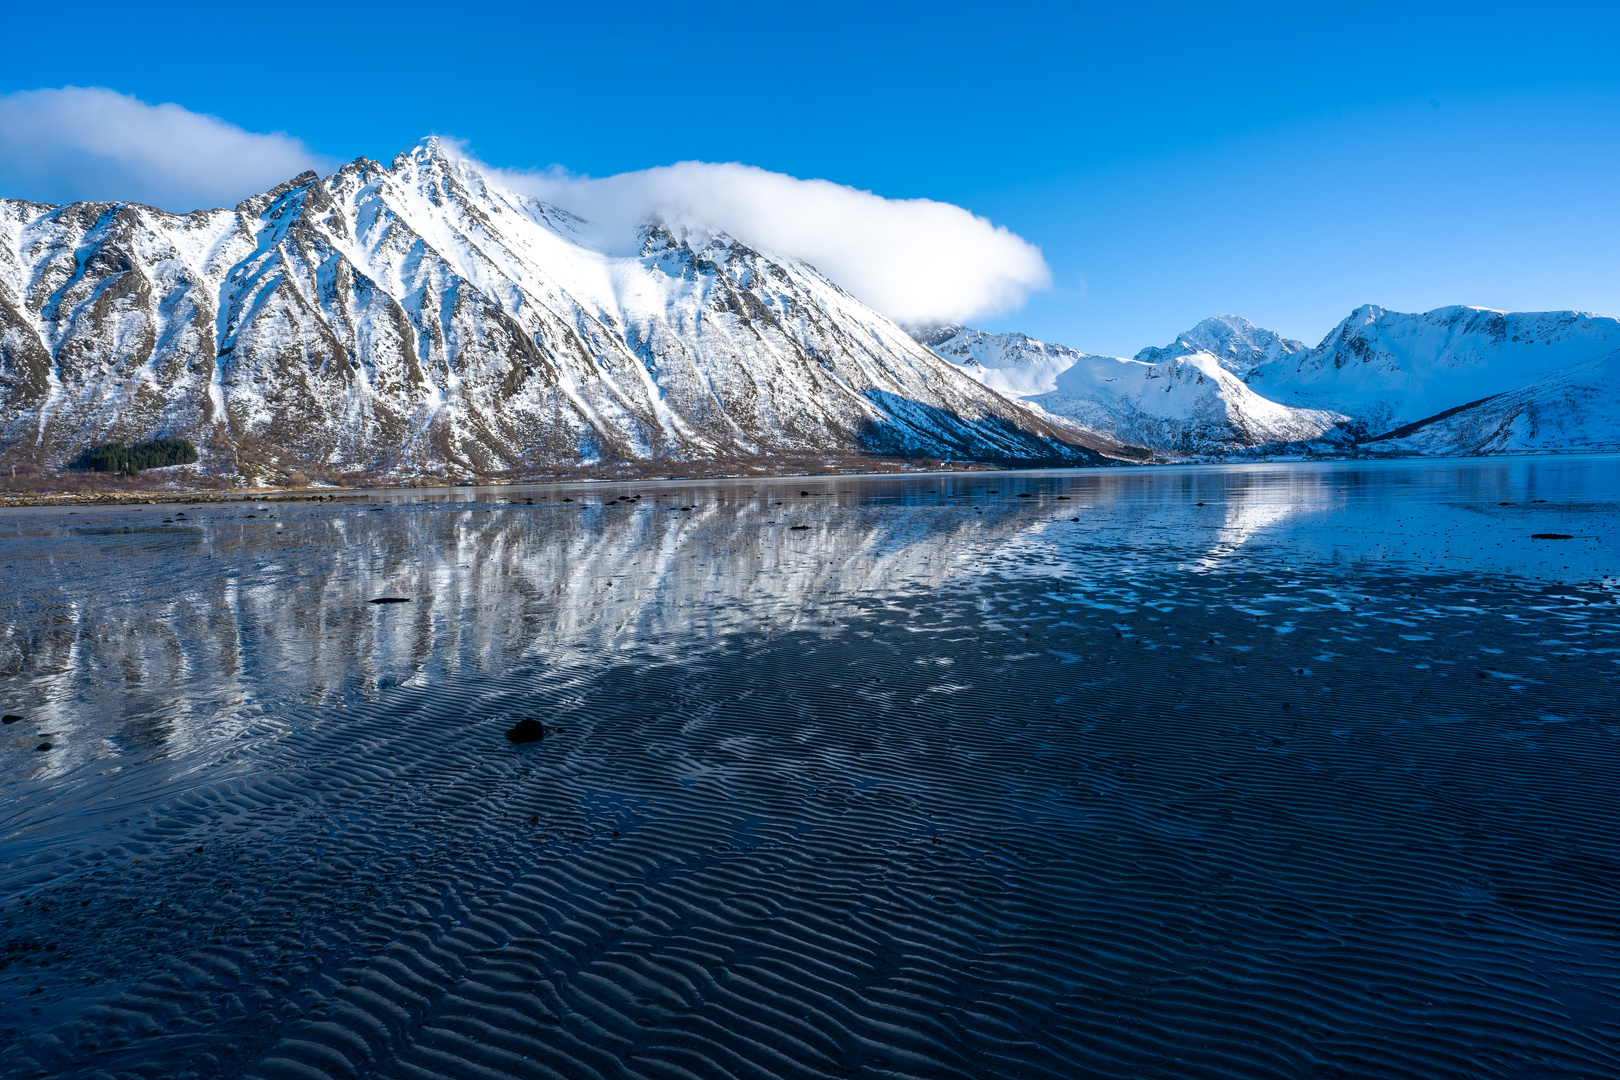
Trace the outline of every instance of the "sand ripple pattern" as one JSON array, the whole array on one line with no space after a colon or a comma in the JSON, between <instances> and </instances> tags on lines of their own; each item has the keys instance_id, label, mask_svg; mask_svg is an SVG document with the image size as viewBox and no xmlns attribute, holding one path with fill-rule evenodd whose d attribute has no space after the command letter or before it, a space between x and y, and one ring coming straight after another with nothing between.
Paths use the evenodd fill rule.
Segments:
<instances>
[{"instance_id":1,"label":"sand ripple pattern","mask_svg":"<svg viewBox=\"0 0 1620 1080\"><path fill-rule=\"evenodd\" d=\"M115 789L87 826L28 827L47 836L5 870L6 967L0 970L0 1068L14 1076L179 1077L1610 1077L1620 1076L1620 710L1620 606L1600 583L1551 586L1534 580L1237 554L1204 565L1199 552L1146 538L1109 574L1065 515L1032 512L1032 524L950 579L891 591L847 590L795 629L735 628L686 655L659 634L613 649L557 647L492 670L451 671L360 700L285 706L251 764L200 768L144 801ZM513 746L502 733L518 715L539 715L552 730L541 743Z\"/></svg>"}]
</instances>

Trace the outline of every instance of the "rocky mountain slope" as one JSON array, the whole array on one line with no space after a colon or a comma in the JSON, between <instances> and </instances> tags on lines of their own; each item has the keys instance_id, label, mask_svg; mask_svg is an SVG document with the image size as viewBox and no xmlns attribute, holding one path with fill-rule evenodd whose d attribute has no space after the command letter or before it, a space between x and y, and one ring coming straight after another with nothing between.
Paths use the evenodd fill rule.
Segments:
<instances>
[{"instance_id":1,"label":"rocky mountain slope","mask_svg":"<svg viewBox=\"0 0 1620 1080\"><path fill-rule=\"evenodd\" d=\"M1287 356L1298 345L1231 316L1207 320L1166 348L1145 350L1134 359L1083 353L1065 346L1041 342L1019 333L992 334L956 325L919 332L920 340L991 388L1095 435L1164 452L1206 457L1248 452L1284 452L1292 445L1323 443L1318 450L1349 442L1338 429L1346 417L1329 410L1285 406L1258 395L1235 372L1267 356ZM1201 348L1206 343L1220 354Z\"/></svg>"},{"instance_id":2,"label":"rocky mountain slope","mask_svg":"<svg viewBox=\"0 0 1620 1080\"><path fill-rule=\"evenodd\" d=\"M1089 464L1108 443L1056 425L988 390L800 261L769 257L727 237L647 225L633 254L599 251L584 221L501 185L430 138L385 165L360 158L327 178L306 174L234 208L176 215L133 204L84 203L57 207L0 199L0 460L59 466L93 443L168 435L196 441L211 469L473 475L628 462L715 463L885 455L1004 462Z\"/></svg>"}]
</instances>

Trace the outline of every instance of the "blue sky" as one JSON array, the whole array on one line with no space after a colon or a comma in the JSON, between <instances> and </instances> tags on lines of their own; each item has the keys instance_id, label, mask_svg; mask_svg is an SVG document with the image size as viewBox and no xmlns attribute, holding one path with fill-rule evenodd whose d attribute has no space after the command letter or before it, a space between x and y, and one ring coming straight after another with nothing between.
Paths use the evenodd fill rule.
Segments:
<instances>
[{"instance_id":1,"label":"blue sky","mask_svg":"<svg viewBox=\"0 0 1620 1080\"><path fill-rule=\"evenodd\" d=\"M0 93L70 85L107 87L150 103L171 102L253 132L285 132L327 158L388 157L429 131L457 136L483 161L513 168L559 165L594 177L686 160L736 161L799 177L824 178L894 198L924 197L957 204L1007 227L1042 249L1053 283L1018 310L978 321L1090 350L1130 354L1217 312L1232 312L1313 343L1360 302L1413 311L1456 302L1515 309L1576 308L1620 315L1620 4L1134 5L676 5L340 4L301 8L172 4L154 10L94 2L74 5L71 29L56 10L38 6L8 15L8 34L34 47L8 51ZM51 201L73 197L72 176L0 171L0 192Z\"/></svg>"}]
</instances>

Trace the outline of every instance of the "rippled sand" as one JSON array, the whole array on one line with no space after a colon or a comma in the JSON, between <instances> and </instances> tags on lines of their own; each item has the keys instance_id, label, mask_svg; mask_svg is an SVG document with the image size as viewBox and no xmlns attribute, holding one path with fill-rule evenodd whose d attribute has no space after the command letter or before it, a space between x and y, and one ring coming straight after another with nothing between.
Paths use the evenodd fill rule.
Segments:
<instances>
[{"instance_id":1,"label":"rippled sand","mask_svg":"<svg viewBox=\"0 0 1620 1080\"><path fill-rule=\"evenodd\" d=\"M1620 1077L1620 766L1620 460L1614 457L652 484L398 495L346 502L0 512L0 710L24 717L0 730L1 1071L18 1076L917 1076ZM543 721L544 740L515 746L503 734L520 715Z\"/></svg>"}]
</instances>

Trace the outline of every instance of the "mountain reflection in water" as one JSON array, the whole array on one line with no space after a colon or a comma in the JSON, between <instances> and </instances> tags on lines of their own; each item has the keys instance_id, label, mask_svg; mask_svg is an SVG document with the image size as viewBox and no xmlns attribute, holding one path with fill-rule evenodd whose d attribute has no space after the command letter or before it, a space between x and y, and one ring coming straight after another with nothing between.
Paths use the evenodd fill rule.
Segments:
<instances>
[{"instance_id":1,"label":"mountain reflection in water","mask_svg":"<svg viewBox=\"0 0 1620 1080\"><path fill-rule=\"evenodd\" d=\"M1204 573L1237 560L1245 569L1268 571L1308 562L1537 575L1577 581L1620 572L1612 547L1562 515L1598 509L1616 485L1615 457L1107 470L905 478L814 477L788 481L636 484L384 494L337 503L188 504L173 525L158 524L167 507L12 511L0 520L0 545L10 587L0 594L0 681L9 710L26 712L66 741L49 762L29 762L56 772L115 752L187 749L239 734L269 710L292 703L340 703L397 685L531 661L586 663L638 646L686 656L729 634L836 628L843 609L998 573L1057 573L1141 600L1182 573ZM1590 536L1555 550L1526 542L1528 532L1582 529ZM409 604L378 606L365 601L386 594L411 598Z\"/></svg>"}]
</instances>

